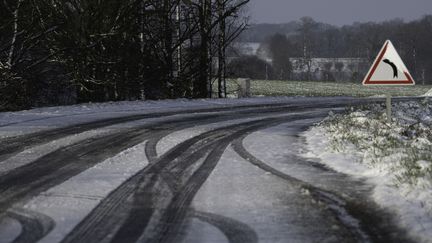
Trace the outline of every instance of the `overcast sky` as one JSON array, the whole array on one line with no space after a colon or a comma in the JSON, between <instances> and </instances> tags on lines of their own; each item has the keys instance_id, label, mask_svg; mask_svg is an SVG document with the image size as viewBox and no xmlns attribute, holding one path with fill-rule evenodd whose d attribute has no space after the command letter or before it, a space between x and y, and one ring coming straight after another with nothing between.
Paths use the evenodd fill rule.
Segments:
<instances>
[{"instance_id":1,"label":"overcast sky","mask_svg":"<svg viewBox=\"0 0 432 243\"><path fill-rule=\"evenodd\" d=\"M406 20L410 20L417 19L426 14L432 14L432 0L251 0L249 10L252 23L282 23L297 20L304 16L309 16L318 21L336 25L352 24L354 22L381 21L396 18L402 18Z\"/></svg>"}]
</instances>

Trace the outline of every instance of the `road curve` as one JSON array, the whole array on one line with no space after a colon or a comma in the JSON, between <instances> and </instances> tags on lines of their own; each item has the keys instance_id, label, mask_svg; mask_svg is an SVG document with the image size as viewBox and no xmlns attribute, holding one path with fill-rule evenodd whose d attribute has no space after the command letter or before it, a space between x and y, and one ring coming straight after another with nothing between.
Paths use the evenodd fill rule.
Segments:
<instances>
[{"instance_id":1,"label":"road curve","mask_svg":"<svg viewBox=\"0 0 432 243\"><path fill-rule=\"evenodd\" d=\"M298 189L298 198L305 198L300 194L307 190L311 198L325 205L312 209L331 216L333 227L341 229L340 233L331 231L323 233L348 242L383 242L394 241L396 236L409 242L404 232L396 226L391 216L378 209L367 200L349 201L337 192L323 188L282 172L256 157L243 146L244 139L252 133L280 125L315 118L323 118L332 110L339 112L348 105L359 105L369 102L364 100L337 99L333 101L257 105L189 110L174 112L132 115L84 123L0 140L0 162L13 158L17 154L33 147L75 134L129 122L144 121L100 136L88 138L76 143L62 147L41 157L36 158L31 162L2 174L0 178L0 217L14 218L22 225L21 233L13 242L37 242L55 231L59 219L37 212L38 208L26 209L25 205L51 188L60 187L66 182L127 149L145 142L145 155L150 165L134 173L104 198L100 199L95 207L63 236L61 242L206 242L194 228L197 221L207 226L209 231L219 232L219 236L209 237L207 242L266 242L265 238L256 222L233 216L198 209L200 202L196 200L197 195L213 181L214 171L224 170L220 164L230 147L244 161L254 167L255 173L269 174L278 179L277 183ZM165 137L175 132L235 120L234 124L213 128L184 139L163 154L158 154L156 146ZM315 228L302 225L304 232L312 232L303 239L319 241L313 234ZM298 130L298 134L313 124L305 123ZM280 239L274 235L278 242L291 242L290 239ZM326 217L321 217L322 224L326 224ZM273 194L285 194L282 190ZM268 197L268 202L277 199ZM240 203L234 207L242 207Z\"/></svg>"}]
</instances>

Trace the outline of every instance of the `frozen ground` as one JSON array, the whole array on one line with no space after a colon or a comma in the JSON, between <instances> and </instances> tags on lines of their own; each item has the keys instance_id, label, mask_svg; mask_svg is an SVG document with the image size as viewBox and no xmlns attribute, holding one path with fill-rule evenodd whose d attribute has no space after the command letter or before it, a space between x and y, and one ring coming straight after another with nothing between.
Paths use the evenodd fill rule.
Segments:
<instances>
[{"instance_id":1,"label":"frozen ground","mask_svg":"<svg viewBox=\"0 0 432 243\"><path fill-rule=\"evenodd\" d=\"M143 242L283 242L368 242L377 239L404 239L405 233L388 221L385 225L379 221L383 213L369 200L370 184L349 176L317 166L315 162L298 156L298 152L305 147L300 133L332 112L341 112L347 105L368 103L372 101L349 98L261 98L234 100L186 100L107 103L45 108L0 114L0 242ZM352 202L361 202L354 211L350 209Z\"/></svg>"},{"instance_id":2,"label":"frozen ground","mask_svg":"<svg viewBox=\"0 0 432 243\"><path fill-rule=\"evenodd\" d=\"M101 119L119 117L129 115L150 113L183 111L187 109L193 112L194 110L218 108L225 107L232 107L250 105L257 105L274 104L288 102L296 103L303 102L306 98L282 97L275 98L270 97L266 98L236 99L213 99L191 100L182 99L157 101L138 101L120 102L98 103L89 103L70 106L63 106L40 108L15 112L0 112L0 138L18 135L70 125L93 121ZM332 99L325 99L330 101Z\"/></svg>"},{"instance_id":3,"label":"frozen ground","mask_svg":"<svg viewBox=\"0 0 432 243\"><path fill-rule=\"evenodd\" d=\"M420 242L432 242L432 102L428 98L419 102L393 103L393 120L391 125L386 124L385 110L384 106L378 105L367 106L360 109L353 109L342 115L331 115L327 119L303 134L307 142L308 149L304 155L308 158L319 158L320 162L338 171L361 178L365 178L374 185L373 196L374 200L397 215L401 226L407 229L412 236Z\"/></svg>"}]
</instances>

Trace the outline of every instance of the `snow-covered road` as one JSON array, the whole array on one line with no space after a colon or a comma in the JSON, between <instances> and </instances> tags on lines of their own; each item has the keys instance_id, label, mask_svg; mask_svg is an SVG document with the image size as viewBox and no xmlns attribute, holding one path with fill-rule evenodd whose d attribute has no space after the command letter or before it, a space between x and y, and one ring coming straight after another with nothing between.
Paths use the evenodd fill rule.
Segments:
<instances>
[{"instance_id":1,"label":"snow-covered road","mask_svg":"<svg viewBox=\"0 0 432 243\"><path fill-rule=\"evenodd\" d=\"M95 105L39 109L14 113L0 113L0 242L244 242L409 242L403 231L396 226L391 214L380 209L370 198L371 186L365 182L336 172L299 156L304 143L300 134L313 124L323 119L330 111L339 112L349 105L363 104L372 101L347 98L273 98L224 101L213 100L141 103L137 102L106 105Z\"/></svg>"}]
</instances>

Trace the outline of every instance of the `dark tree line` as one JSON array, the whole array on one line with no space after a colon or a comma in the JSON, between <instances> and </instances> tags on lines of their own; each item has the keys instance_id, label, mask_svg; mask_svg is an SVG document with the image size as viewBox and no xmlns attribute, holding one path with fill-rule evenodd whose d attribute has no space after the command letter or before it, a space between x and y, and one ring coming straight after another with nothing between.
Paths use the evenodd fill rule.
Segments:
<instances>
[{"instance_id":1,"label":"dark tree line","mask_svg":"<svg viewBox=\"0 0 432 243\"><path fill-rule=\"evenodd\" d=\"M263 33L268 34L262 45L266 51L269 58L273 59L274 79L286 79L285 75L291 70L288 58L304 58L306 67L309 60L314 57L327 58L362 58L371 63L386 40L390 38L407 66L418 83L432 84L432 16L430 15L408 23L398 19L379 23L370 22L366 23L357 23L340 27L333 26L317 22L309 17L302 18L298 21L289 23L285 25L263 25L253 26L242 36L248 40L263 40Z\"/></svg>"},{"instance_id":2,"label":"dark tree line","mask_svg":"<svg viewBox=\"0 0 432 243\"><path fill-rule=\"evenodd\" d=\"M0 2L0 110L9 110L49 104L65 104L77 102L119 100L176 98L180 97L193 98L211 97L215 92L218 97L225 97L225 49L244 29L246 25L245 19L241 17L242 9L250 0L97 0L5 0Z\"/></svg>"}]
</instances>

